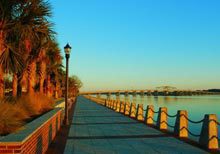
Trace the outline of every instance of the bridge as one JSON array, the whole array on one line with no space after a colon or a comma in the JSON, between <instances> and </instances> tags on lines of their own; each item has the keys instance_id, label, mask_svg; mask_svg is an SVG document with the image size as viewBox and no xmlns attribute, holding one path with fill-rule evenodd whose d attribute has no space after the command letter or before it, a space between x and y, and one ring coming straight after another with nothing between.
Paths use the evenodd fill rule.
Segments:
<instances>
[{"instance_id":1,"label":"bridge","mask_svg":"<svg viewBox=\"0 0 220 154\"><path fill-rule=\"evenodd\" d=\"M157 87L157 88L152 90L148 89L136 90L135 89L129 90L111 90L89 91L82 92L79 94L84 95L98 95L96 96L100 97L100 95L105 95L109 98L113 95L118 96L123 95L126 97L128 97L130 95L134 96L135 97L137 95L143 96L147 95L148 96L184 96L201 95L209 95L220 94L218 93L203 91L195 90L197 91L183 90L178 90L173 87L164 86L162 87Z\"/></svg>"}]
</instances>

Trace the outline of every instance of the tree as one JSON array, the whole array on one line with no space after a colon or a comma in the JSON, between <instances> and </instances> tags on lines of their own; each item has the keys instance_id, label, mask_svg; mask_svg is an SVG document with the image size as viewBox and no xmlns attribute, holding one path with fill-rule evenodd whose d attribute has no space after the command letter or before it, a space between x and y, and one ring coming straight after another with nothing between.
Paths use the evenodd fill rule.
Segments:
<instances>
[{"instance_id":1,"label":"tree","mask_svg":"<svg viewBox=\"0 0 220 154\"><path fill-rule=\"evenodd\" d=\"M4 73L7 72L7 73L14 72L20 72L23 67L22 59L20 53L14 49L17 44L17 40L19 40L18 36L17 38L17 33L15 29L15 26L17 22L18 17L21 12L19 12L20 1L18 0L11 1L5 0L1 0L0 3L0 97L4 97Z\"/></svg>"},{"instance_id":2,"label":"tree","mask_svg":"<svg viewBox=\"0 0 220 154\"><path fill-rule=\"evenodd\" d=\"M29 94L33 94L36 86L37 81L39 85L39 90L42 94L46 88L47 95L51 95L52 91L58 91L58 88L62 86L63 83L62 58L57 42L55 40L55 33L52 28L53 24L48 20L51 16L51 8L50 4L46 1L42 0L12 0L1 0L0 3L0 97L3 97L4 93L4 73L9 73L13 79L12 83L13 85L13 96L20 96L22 91L22 81L25 81L27 78L27 89Z\"/></svg>"},{"instance_id":3,"label":"tree","mask_svg":"<svg viewBox=\"0 0 220 154\"><path fill-rule=\"evenodd\" d=\"M22 41L20 41L21 45L25 51L25 55L27 55L25 59L26 67L25 71L27 71L28 77L28 87L27 89L29 94L33 94L34 92L34 88L36 80L36 61L38 57L38 56L42 50L42 45L47 42L50 38L52 31L52 27L51 29L52 24L48 21L48 19L51 15L51 8L49 3L42 0L28 0L28 2L23 5L24 12L26 12L21 15L21 19L18 25L18 30L20 33L20 37ZM42 39L45 40L42 44Z\"/></svg>"},{"instance_id":4,"label":"tree","mask_svg":"<svg viewBox=\"0 0 220 154\"><path fill-rule=\"evenodd\" d=\"M79 90L83 85L80 79L76 76L70 76L69 79L69 96L74 97L78 95L79 91Z\"/></svg>"},{"instance_id":5,"label":"tree","mask_svg":"<svg viewBox=\"0 0 220 154\"><path fill-rule=\"evenodd\" d=\"M46 67L46 71L45 68L41 67L41 71L40 72L41 75L40 80L46 79L45 90L46 94L51 97L53 94L57 89L57 87L59 84L58 78L59 74L59 69L62 69L62 58L59 47L58 48L58 43L54 40L50 40L48 48L47 47L45 58L43 59L43 63L47 63ZM39 81L41 82L43 81ZM45 71L47 72L44 72Z\"/></svg>"}]
</instances>

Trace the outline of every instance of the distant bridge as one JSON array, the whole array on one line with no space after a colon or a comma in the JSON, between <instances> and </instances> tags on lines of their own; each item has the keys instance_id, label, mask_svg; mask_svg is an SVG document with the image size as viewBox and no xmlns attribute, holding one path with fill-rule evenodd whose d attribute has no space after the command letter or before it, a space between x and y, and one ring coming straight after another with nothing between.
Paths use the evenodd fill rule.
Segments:
<instances>
[{"instance_id":1,"label":"distant bridge","mask_svg":"<svg viewBox=\"0 0 220 154\"><path fill-rule=\"evenodd\" d=\"M175 87L171 88L167 88L167 86L163 86L166 88L163 88L159 87L155 90L144 89L140 90L114 90L92 91L82 92L79 94L84 95L107 95L107 96L112 95L116 95L116 96L121 95L125 95L125 96L130 95L137 96L135 95L145 96L143 95L154 96L184 96L201 95L209 95L216 94L218 93L202 91L196 90L197 91L183 90L177 90Z\"/></svg>"}]
</instances>

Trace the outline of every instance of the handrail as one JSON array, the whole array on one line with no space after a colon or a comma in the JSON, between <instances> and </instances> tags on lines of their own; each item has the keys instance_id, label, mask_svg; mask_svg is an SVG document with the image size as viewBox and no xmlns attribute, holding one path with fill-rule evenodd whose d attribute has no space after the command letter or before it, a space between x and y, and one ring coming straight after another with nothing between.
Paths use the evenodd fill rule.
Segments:
<instances>
[{"instance_id":1,"label":"handrail","mask_svg":"<svg viewBox=\"0 0 220 154\"><path fill-rule=\"evenodd\" d=\"M172 128L175 128L175 126L171 125L168 123L163 121L164 122L160 122L163 123L168 124L166 125Z\"/></svg>"},{"instance_id":2,"label":"handrail","mask_svg":"<svg viewBox=\"0 0 220 154\"><path fill-rule=\"evenodd\" d=\"M177 117L177 114L173 115L171 115L166 112L165 113L168 117L173 118ZM162 112L164 112L163 110Z\"/></svg>"},{"instance_id":3,"label":"handrail","mask_svg":"<svg viewBox=\"0 0 220 154\"><path fill-rule=\"evenodd\" d=\"M145 109L142 109L142 111L146 111L150 110L154 113L160 113L160 114L162 113L166 115L167 117L172 118L177 118L179 116L181 117L182 116L189 122L195 124L200 124L204 122L205 122L205 117L202 119L198 121L196 121L189 119L187 115L183 114L179 115L179 111L177 114L173 115L170 114L165 111L161 110L155 111L153 110L155 109L149 108ZM174 126L170 124L166 121L162 121L154 120L154 118L152 117L144 117L145 121L149 119L151 119L153 122L154 125L156 122L156 125L164 123L166 123L166 124L168 127L176 129L176 123ZM130 109L126 108L126 103L124 109L125 107L124 113L127 112L129 112L130 115L136 113L138 114L135 115L138 116L144 116L144 115L140 113L137 113L137 109L137 107L135 111L133 109L131 112L131 106L130 104L129 108ZM203 137L201 135L201 131L200 134L196 134L193 132L189 130L187 126L184 127L182 127L180 131L183 129L185 129L188 133L189 134L194 137L201 137L199 138ZM220 126L220 122L219 122L215 120L210 120L215 122L217 126ZM220 137L216 136L214 137L217 138L217 139L220 144Z\"/></svg>"},{"instance_id":4,"label":"handrail","mask_svg":"<svg viewBox=\"0 0 220 154\"><path fill-rule=\"evenodd\" d=\"M149 108L153 113L159 113L159 111L154 111L153 109ZM142 111L147 111L147 109L146 109Z\"/></svg>"},{"instance_id":5,"label":"handrail","mask_svg":"<svg viewBox=\"0 0 220 154\"><path fill-rule=\"evenodd\" d=\"M191 120L187 117L184 115L183 115L188 121L194 124L198 124L204 122L204 117L203 119L199 121L195 121Z\"/></svg>"},{"instance_id":6,"label":"handrail","mask_svg":"<svg viewBox=\"0 0 220 154\"><path fill-rule=\"evenodd\" d=\"M188 133L192 136L196 137L200 137L202 135L200 134L196 134L191 132L188 128L184 127L184 129L186 129Z\"/></svg>"}]
</instances>

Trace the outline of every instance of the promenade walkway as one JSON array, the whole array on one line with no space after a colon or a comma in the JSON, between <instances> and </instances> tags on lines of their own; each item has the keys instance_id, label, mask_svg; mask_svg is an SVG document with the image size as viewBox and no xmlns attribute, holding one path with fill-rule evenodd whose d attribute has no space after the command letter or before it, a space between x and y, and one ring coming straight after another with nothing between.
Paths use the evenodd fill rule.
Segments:
<instances>
[{"instance_id":1,"label":"promenade walkway","mask_svg":"<svg viewBox=\"0 0 220 154\"><path fill-rule=\"evenodd\" d=\"M161 132L153 128L149 127L144 124L123 115L115 112L109 109L95 103L83 97L78 97L71 125L68 136L64 153L80 154L87 153L98 153L102 154L119 153L131 154L138 153L147 153L151 154L156 153L165 153L169 154L180 153L192 153L196 154L203 153L207 153L207 152Z\"/></svg>"}]
</instances>

